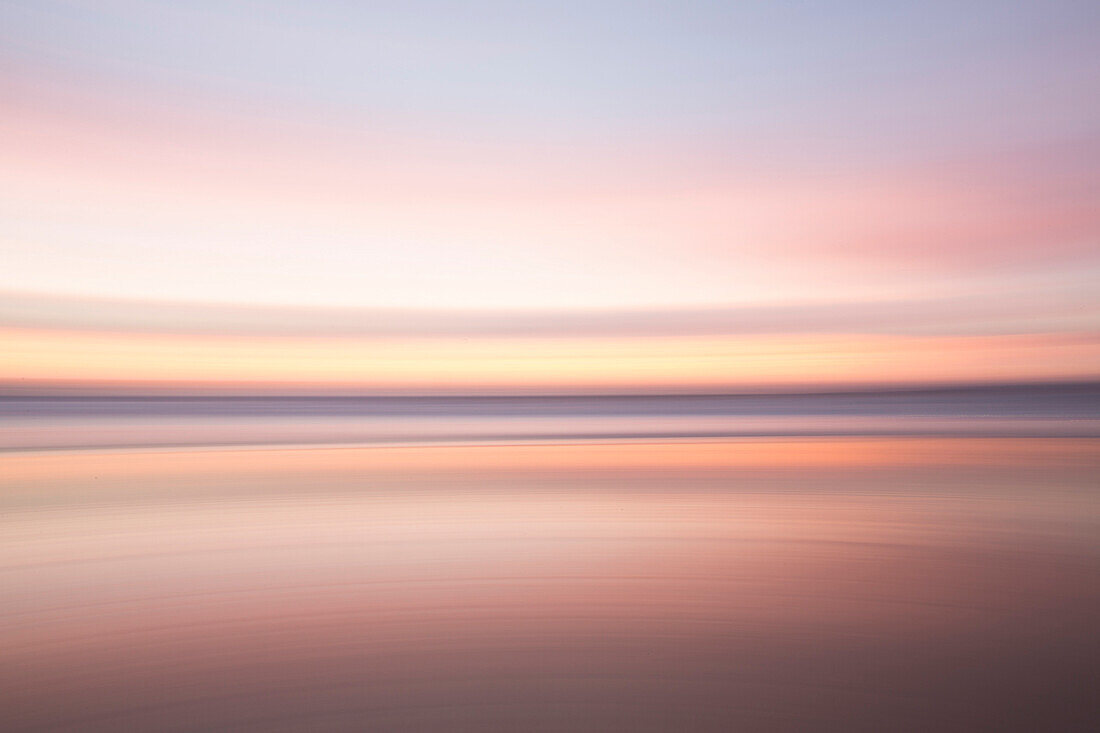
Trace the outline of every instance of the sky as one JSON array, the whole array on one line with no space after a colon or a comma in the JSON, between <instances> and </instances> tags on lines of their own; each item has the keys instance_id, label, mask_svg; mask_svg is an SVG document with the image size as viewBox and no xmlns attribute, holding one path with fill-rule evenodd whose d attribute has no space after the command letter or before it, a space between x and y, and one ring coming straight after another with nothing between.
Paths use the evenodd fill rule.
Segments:
<instances>
[{"instance_id":1,"label":"sky","mask_svg":"<svg viewBox=\"0 0 1100 733\"><path fill-rule=\"evenodd\" d=\"M394 390L710 389L1100 378L1100 6L1093 2L418 2L35 2L0 2L0 380L5 383Z\"/></svg>"}]
</instances>

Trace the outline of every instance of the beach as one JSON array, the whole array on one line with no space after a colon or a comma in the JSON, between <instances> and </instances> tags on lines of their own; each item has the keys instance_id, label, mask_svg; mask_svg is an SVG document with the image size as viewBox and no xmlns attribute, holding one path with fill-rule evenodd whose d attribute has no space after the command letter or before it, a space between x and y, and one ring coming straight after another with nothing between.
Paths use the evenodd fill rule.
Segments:
<instances>
[{"instance_id":1,"label":"beach","mask_svg":"<svg viewBox=\"0 0 1100 733\"><path fill-rule=\"evenodd\" d=\"M524 444L10 452L0 456L0 590L3 705L11 731L224 730L762 730L1052 730L1084 725L1092 704L1100 607L1100 505L1096 493L1100 440L1056 438L936 438L878 436Z\"/></svg>"}]
</instances>

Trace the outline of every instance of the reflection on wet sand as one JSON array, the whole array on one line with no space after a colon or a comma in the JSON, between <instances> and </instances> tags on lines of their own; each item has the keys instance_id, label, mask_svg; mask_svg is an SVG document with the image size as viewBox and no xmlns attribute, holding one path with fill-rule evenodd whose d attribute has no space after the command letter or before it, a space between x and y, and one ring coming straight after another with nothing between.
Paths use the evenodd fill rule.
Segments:
<instances>
[{"instance_id":1,"label":"reflection on wet sand","mask_svg":"<svg viewBox=\"0 0 1100 733\"><path fill-rule=\"evenodd\" d=\"M1087 725L1100 641L1100 501L1096 496L1100 440L867 438L641 443L7 454L0 457L0 637L3 710L11 731L676 730L1064 730Z\"/></svg>"}]
</instances>

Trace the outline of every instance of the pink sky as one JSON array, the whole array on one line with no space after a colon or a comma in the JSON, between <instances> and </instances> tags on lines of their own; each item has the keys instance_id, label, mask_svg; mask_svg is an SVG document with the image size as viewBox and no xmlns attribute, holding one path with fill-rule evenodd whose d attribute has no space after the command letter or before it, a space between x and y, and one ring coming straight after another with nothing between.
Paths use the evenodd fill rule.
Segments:
<instances>
[{"instance_id":1,"label":"pink sky","mask_svg":"<svg viewBox=\"0 0 1100 733\"><path fill-rule=\"evenodd\" d=\"M360 383L364 386L535 386L963 381L1097 377L1100 213L1096 204L1100 113L1087 98L1089 53L1074 5L1037 20L1024 8L984 26L966 16L951 43L876 15L895 51L871 45L850 52L819 39L797 53L754 43L751 30L784 38L795 32L765 10L733 19L701 5L666 33L635 17L617 32L601 25L609 5L513 44L505 15L469 45L451 40L439 19L399 9L379 10L392 35L361 37L326 15L303 25L269 17L261 28L235 11L144 7L131 28L125 13L90 7L49 16L30 6L5 11L19 35L0 69L3 117L0 303L0 379ZM583 50L637 73L614 80L568 60ZM308 57L286 68L291 49L311 48L339 67ZM526 73L497 67L494 53L526 65ZM894 86L873 73L877 62L898 72ZM599 27L600 48L574 46Z\"/></svg>"}]
</instances>

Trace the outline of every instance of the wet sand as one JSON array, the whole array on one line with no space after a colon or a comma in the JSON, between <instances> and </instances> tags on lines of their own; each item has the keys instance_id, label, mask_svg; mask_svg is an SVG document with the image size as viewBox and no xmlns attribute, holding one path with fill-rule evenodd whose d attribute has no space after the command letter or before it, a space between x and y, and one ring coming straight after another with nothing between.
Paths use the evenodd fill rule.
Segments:
<instances>
[{"instance_id":1,"label":"wet sand","mask_svg":"<svg viewBox=\"0 0 1100 733\"><path fill-rule=\"evenodd\" d=\"M783 438L710 441L224 450L38 452L0 454L0 691L5 731L515 731L1090 730L1100 654L1100 439Z\"/></svg>"}]
</instances>

